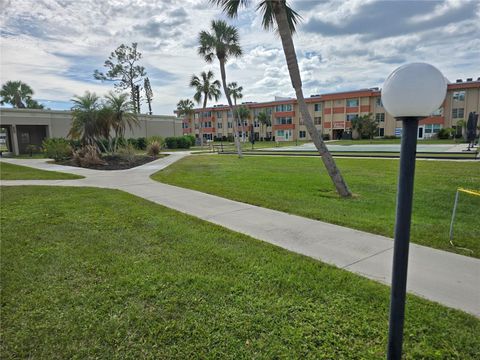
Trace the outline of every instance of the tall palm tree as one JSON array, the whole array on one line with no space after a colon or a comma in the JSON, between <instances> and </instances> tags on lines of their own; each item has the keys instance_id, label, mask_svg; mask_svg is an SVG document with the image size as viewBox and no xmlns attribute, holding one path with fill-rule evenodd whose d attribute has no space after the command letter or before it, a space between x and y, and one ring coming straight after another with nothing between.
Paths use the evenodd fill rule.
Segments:
<instances>
[{"instance_id":1,"label":"tall palm tree","mask_svg":"<svg viewBox=\"0 0 480 360\"><path fill-rule=\"evenodd\" d=\"M236 82L232 82L227 85L229 94L233 99L234 103L234 108L237 109L237 100L243 98L243 87L238 85ZM244 142L245 140L245 129L244 122L241 122L242 134L242 138Z\"/></svg>"},{"instance_id":2,"label":"tall palm tree","mask_svg":"<svg viewBox=\"0 0 480 360\"><path fill-rule=\"evenodd\" d=\"M96 138L103 132L98 120L99 119L100 99L96 94L86 91L84 95L82 96L75 95L71 101L75 104L72 108L72 122L68 137L75 139L80 139L83 145L96 145Z\"/></svg>"},{"instance_id":3,"label":"tall palm tree","mask_svg":"<svg viewBox=\"0 0 480 360\"><path fill-rule=\"evenodd\" d=\"M309 133L321 157L327 171L334 184L339 195L343 197L351 197L352 195L336 164L322 139L321 135L315 127L305 101L302 88L302 83L292 35L297 31L295 27L300 19L299 14L292 9L286 2L286 0L262 0L258 4L256 9L261 11L263 16L262 23L263 27L268 30L275 27L281 39L284 52L286 59L292 85L295 90L297 99L302 117ZM209 0L213 3L221 6L224 12L230 17L237 17L239 6L247 6L250 0Z\"/></svg>"},{"instance_id":4,"label":"tall palm tree","mask_svg":"<svg viewBox=\"0 0 480 360\"><path fill-rule=\"evenodd\" d=\"M219 61L223 88L226 97L231 111L235 118L235 113L230 94L228 92L225 65L228 60L232 57L240 57L242 54L242 50L239 44L239 36L236 28L228 25L224 20L213 20L211 24L211 32L205 31L200 31L199 40L200 45L197 52L203 57L207 63L212 63L216 57ZM239 138L238 139L237 121L234 117L234 126L235 140L238 156L242 158L242 153Z\"/></svg>"},{"instance_id":5,"label":"tall palm tree","mask_svg":"<svg viewBox=\"0 0 480 360\"><path fill-rule=\"evenodd\" d=\"M265 126L265 133L268 126L271 126L271 120L270 118L265 111L261 111L257 116L258 121L262 124L262 127Z\"/></svg>"},{"instance_id":6,"label":"tall palm tree","mask_svg":"<svg viewBox=\"0 0 480 360\"><path fill-rule=\"evenodd\" d=\"M26 108L27 102L32 100L33 91L31 87L25 83L21 81L7 81L2 87L0 91L0 96L2 96L0 103L2 105L6 103L11 104L15 108Z\"/></svg>"},{"instance_id":7,"label":"tall palm tree","mask_svg":"<svg viewBox=\"0 0 480 360\"><path fill-rule=\"evenodd\" d=\"M110 124L115 133L115 142L113 147L113 151L118 151L118 138L124 138L127 126L132 131L134 127L140 125L137 115L134 110L134 106L131 100L129 99L130 95L126 93L117 94L111 91L105 96L106 100L106 108L111 112L110 117Z\"/></svg>"},{"instance_id":8,"label":"tall palm tree","mask_svg":"<svg viewBox=\"0 0 480 360\"><path fill-rule=\"evenodd\" d=\"M207 72L201 72L200 77L193 75L190 82L190 86L194 88L196 91L194 95L194 100L199 104L203 102L203 107L202 116L207 106L207 101L213 99L217 102L221 95L220 87L222 86L218 80L214 80L214 73L210 70ZM203 146L203 122L201 119L199 122L199 134L200 138L201 146Z\"/></svg>"},{"instance_id":9,"label":"tall palm tree","mask_svg":"<svg viewBox=\"0 0 480 360\"><path fill-rule=\"evenodd\" d=\"M192 119L192 116L194 116L194 103L189 99L181 99L177 104L177 108L176 112L178 117L179 117L187 118L189 125Z\"/></svg>"}]
</instances>

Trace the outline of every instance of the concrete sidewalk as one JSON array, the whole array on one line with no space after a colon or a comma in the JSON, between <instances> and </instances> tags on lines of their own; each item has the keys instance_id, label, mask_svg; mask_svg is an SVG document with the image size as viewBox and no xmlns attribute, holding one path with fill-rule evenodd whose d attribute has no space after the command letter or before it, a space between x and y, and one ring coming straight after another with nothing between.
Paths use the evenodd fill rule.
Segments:
<instances>
[{"instance_id":1,"label":"concrete sidewalk","mask_svg":"<svg viewBox=\"0 0 480 360\"><path fill-rule=\"evenodd\" d=\"M153 181L148 176L189 154L187 153L174 153L169 156L134 169L115 171L99 171L83 169L74 169L76 173L87 177L79 180L59 180L1 181L0 185L44 185L89 186L118 189L182 212L245 234L295 252L320 260L385 284L390 284L393 247L392 239L327 223L230 200L192 190L177 187ZM480 260L422 246L412 244L410 248L408 283L408 291L425 298L453 308L459 309L480 317ZM59 168L44 161L20 160L8 160L8 162L49 170L72 172L70 167Z\"/></svg>"}]
</instances>

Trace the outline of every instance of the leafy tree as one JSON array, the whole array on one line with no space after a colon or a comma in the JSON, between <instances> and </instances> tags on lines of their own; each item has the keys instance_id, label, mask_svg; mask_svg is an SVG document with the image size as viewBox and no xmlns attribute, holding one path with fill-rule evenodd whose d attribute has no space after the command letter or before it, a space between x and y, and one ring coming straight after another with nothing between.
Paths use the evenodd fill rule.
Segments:
<instances>
[{"instance_id":1,"label":"leafy tree","mask_svg":"<svg viewBox=\"0 0 480 360\"><path fill-rule=\"evenodd\" d=\"M210 70L207 72L202 72L199 77L193 74L190 83L190 87L193 87L195 89L194 100L199 104L203 102L203 113L207 105L207 100L213 100L218 101L221 95L220 89L221 85L219 81L214 79L214 73ZM201 120L199 122L199 131L201 146L203 146L203 124Z\"/></svg>"},{"instance_id":2,"label":"leafy tree","mask_svg":"<svg viewBox=\"0 0 480 360\"><path fill-rule=\"evenodd\" d=\"M151 104L153 97L153 92L151 87L150 82L148 77L146 77L144 81L145 98L146 98L149 110L149 115L152 115L152 111Z\"/></svg>"},{"instance_id":3,"label":"leafy tree","mask_svg":"<svg viewBox=\"0 0 480 360\"><path fill-rule=\"evenodd\" d=\"M378 123L372 117L372 113L367 115L363 115L356 118L351 121L352 125L352 129L357 131L361 138L366 138L373 139L378 130Z\"/></svg>"},{"instance_id":4,"label":"leafy tree","mask_svg":"<svg viewBox=\"0 0 480 360\"><path fill-rule=\"evenodd\" d=\"M302 82L292 36L296 30L296 25L301 18L291 7L287 5L286 0L263 0L258 3L257 8L262 14L262 24L264 28L268 30L276 27L276 29L281 39L282 45L286 59L292 85L295 90L298 103L305 125L320 155L326 169L340 196L345 197L351 197L351 193L324 142L321 135L314 125L303 95ZM211 0L209 1L222 7L223 11L230 17L237 17L239 6L247 6L250 0Z\"/></svg>"},{"instance_id":5,"label":"leafy tree","mask_svg":"<svg viewBox=\"0 0 480 360\"><path fill-rule=\"evenodd\" d=\"M262 127L265 126L265 133L268 126L271 126L271 121L270 117L266 112L262 111L257 116L258 121L262 124Z\"/></svg>"},{"instance_id":6,"label":"leafy tree","mask_svg":"<svg viewBox=\"0 0 480 360\"><path fill-rule=\"evenodd\" d=\"M205 31L200 31L199 40L200 45L197 52L202 56L207 63L212 63L216 57L219 61L223 88L224 93L227 99L231 111L234 115L234 109L227 85L225 65L228 60L232 57L240 57L242 54L242 50L239 44L239 38L237 28L228 25L224 20L213 20L211 24L211 32ZM234 137L237 149L238 156L242 158L242 154L237 127L237 121L234 117Z\"/></svg>"},{"instance_id":7,"label":"leafy tree","mask_svg":"<svg viewBox=\"0 0 480 360\"><path fill-rule=\"evenodd\" d=\"M118 138L124 138L127 126L131 130L133 130L134 126L139 126L139 120L133 108L132 102L128 98L129 94L125 93L117 95L111 91L106 97L106 107L110 113L108 122L115 133L115 143L112 151L118 151Z\"/></svg>"},{"instance_id":8,"label":"leafy tree","mask_svg":"<svg viewBox=\"0 0 480 360\"><path fill-rule=\"evenodd\" d=\"M2 89L0 91L0 95L2 98L0 104L3 105L6 103L11 105L15 108L25 108L38 109L42 109L45 107L43 105L32 99L34 93L31 87L25 83L21 81L8 81L2 85Z\"/></svg>"},{"instance_id":9,"label":"leafy tree","mask_svg":"<svg viewBox=\"0 0 480 360\"><path fill-rule=\"evenodd\" d=\"M115 89L120 91L129 90L134 112L139 114L140 110L140 86L136 84L140 82L146 75L145 67L137 64L142 57L142 54L137 49L137 43L132 43L132 45L128 46L121 44L117 49L113 51L105 62L103 66L109 70L105 74L96 69L94 72L94 78L98 80L107 81L114 81Z\"/></svg>"}]
</instances>

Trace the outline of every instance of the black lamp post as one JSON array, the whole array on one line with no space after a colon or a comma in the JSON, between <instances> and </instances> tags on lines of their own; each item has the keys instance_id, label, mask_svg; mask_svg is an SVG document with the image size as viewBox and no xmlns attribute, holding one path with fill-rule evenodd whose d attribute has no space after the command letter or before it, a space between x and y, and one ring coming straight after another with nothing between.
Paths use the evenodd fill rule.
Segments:
<instances>
[{"instance_id":1,"label":"black lamp post","mask_svg":"<svg viewBox=\"0 0 480 360\"><path fill-rule=\"evenodd\" d=\"M403 66L395 70L387 79L382 90L382 102L387 112L403 123L400 157L397 199L392 275L389 331L387 359L392 360L400 360L402 353L403 331L407 278L410 231L413 197L415 164L418 124L420 119L427 116L440 107L444 100L447 88L446 80L440 71L431 65L423 63L411 63Z\"/></svg>"}]
</instances>

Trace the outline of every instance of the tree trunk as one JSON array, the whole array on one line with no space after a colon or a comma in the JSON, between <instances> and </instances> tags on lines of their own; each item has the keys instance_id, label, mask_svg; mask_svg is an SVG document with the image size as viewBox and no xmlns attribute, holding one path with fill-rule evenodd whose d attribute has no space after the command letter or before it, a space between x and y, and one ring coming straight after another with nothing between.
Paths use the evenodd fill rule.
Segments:
<instances>
[{"instance_id":1,"label":"tree trunk","mask_svg":"<svg viewBox=\"0 0 480 360\"><path fill-rule=\"evenodd\" d=\"M277 2L274 7L278 28L281 39L284 52L286 59L293 88L295 89L297 100L305 125L319 153L329 175L334 184L336 189L340 196L345 197L351 197L352 195L347 186L332 156L328 150L320 134L314 125L306 104L303 94L302 87L302 83L292 36L287 18L286 10L284 4Z\"/></svg>"},{"instance_id":2,"label":"tree trunk","mask_svg":"<svg viewBox=\"0 0 480 360\"><path fill-rule=\"evenodd\" d=\"M204 101L203 105L202 116L200 119L199 128L199 132L201 148L203 148L203 128L202 124L203 122L203 115L205 112L206 107L207 103L207 95L208 94L204 93Z\"/></svg>"},{"instance_id":3,"label":"tree trunk","mask_svg":"<svg viewBox=\"0 0 480 360\"><path fill-rule=\"evenodd\" d=\"M220 59L219 58L222 81L223 89L229 105L230 110L232 113L234 122L233 123L234 138L237 151L239 158L242 158L242 152L240 143L238 135L237 124L237 120L234 107L233 108L232 101L230 95L228 91L226 80L225 64L224 59ZM228 122L228 118L227 116L227 120Z\"/></svg>"}]
</instances>

